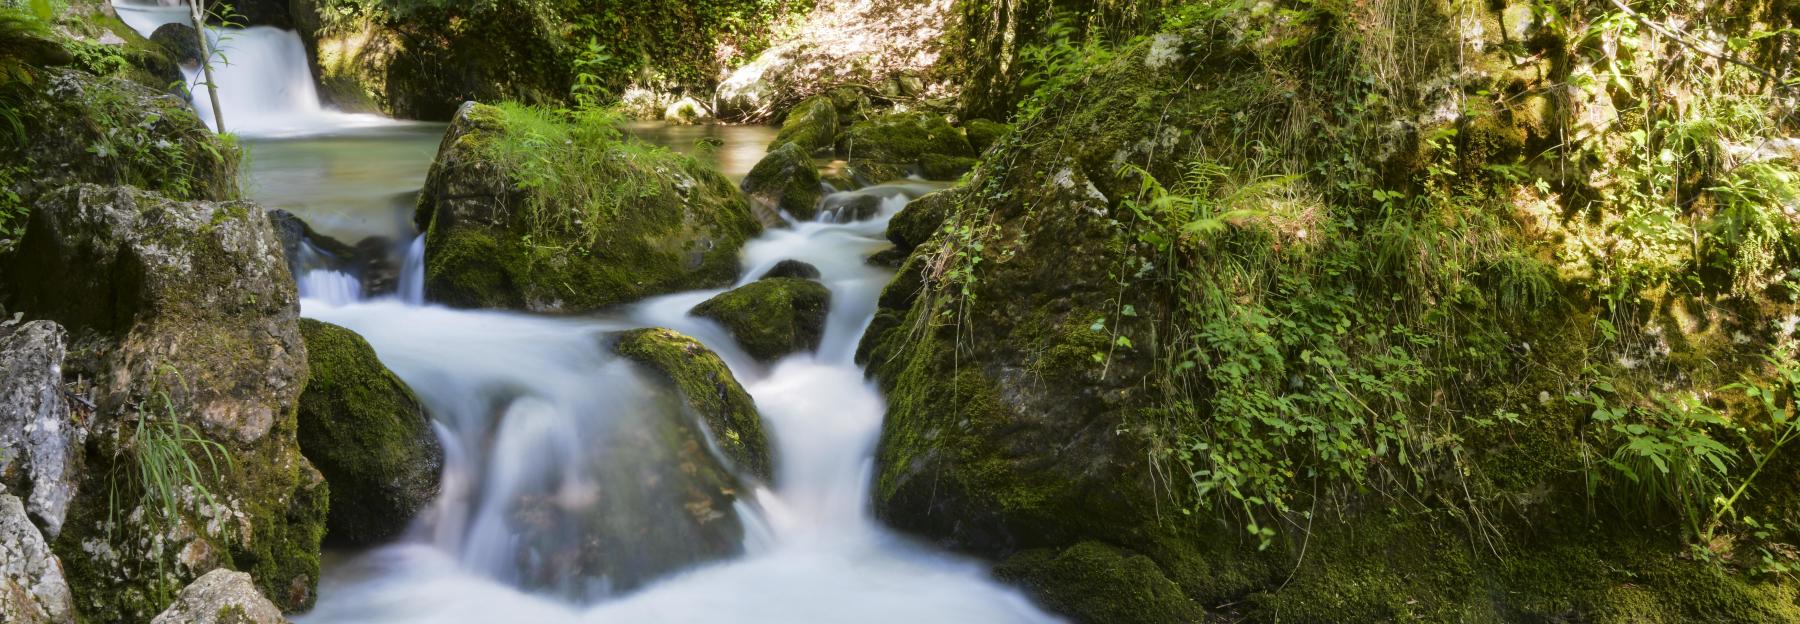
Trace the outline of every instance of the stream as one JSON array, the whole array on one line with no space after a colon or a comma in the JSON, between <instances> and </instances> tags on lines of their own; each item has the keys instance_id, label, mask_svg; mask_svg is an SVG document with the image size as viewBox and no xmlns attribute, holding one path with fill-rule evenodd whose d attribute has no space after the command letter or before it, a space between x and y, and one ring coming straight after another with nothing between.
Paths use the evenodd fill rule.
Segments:
<instances>
[{"instance_id":1,"label":"stream","mask_svg":"<svg viewBox=\"0 0 1800 624\"><path fill-rule=\"evenodd\" d=\"M886 402L855 363L853 354L891 272L864 262L886 246L886 222L911 199L941 186L920 182L893 183L827 196L825 202L842 202L851 194L877 194L881 210L860 220L799 222L766 231L742 249L740 285L756 279L782 259L798 259L816 266L833 297L821 348L763 365L746 356L721 326L687 312L723 289L660 295L602 314L566 317L455 309L430 304L421 286L423 243L411 224L413 200L427 173L444 126L338 113L319 105L297 36L292 32L262 27L212 33L232 61L217 77L228 129L241 135L248 154L245 193L265 206L292 211L322 235L353 243L367 239L386 241L401 268L395 293L368 298L355 285L359 276L318 269L299 274L302 315L347 327L362 335L428 407L447 452L440 496L399 541L363 552L328 552L315 609L297 618L302 624L432 622L1056 622L1016 591L992 580L985 565L891 532L872 517L868 487ZM520 500L548 500L548 513L658 516L673 506L673 493L646 492L628 509L613 508L593 494L609 472L641 469L606 453L612 436L669 408L668 392L605 347L608 334L639 327L665 327L690 335L717 352L755 401L771 440L777 469L773 482L739 494L740 531L689 538L736 540L742 555L692 567L619 591L608 578L530 578L520 568L578 544L581 534L539 533L515 520ZM737 180L761 157L774 131L767 127L632 125L626 128L640 139L705 158ZM118 3L120 15L146 36L161 24L184 20L186 8ZM675 556L646 544L642 558Z\"/></svg>"}]
</instances>

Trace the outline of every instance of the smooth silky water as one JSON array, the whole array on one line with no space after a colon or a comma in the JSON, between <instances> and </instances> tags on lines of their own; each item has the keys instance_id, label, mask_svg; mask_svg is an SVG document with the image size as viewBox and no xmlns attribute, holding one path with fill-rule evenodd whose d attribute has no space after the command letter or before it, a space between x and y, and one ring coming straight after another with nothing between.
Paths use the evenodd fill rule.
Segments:
<instances>
[{"instance_id":1,"label":"smooth silky water","mask_svg":"<svg viewBox=\"0 0 1800 624\"><path fill-rule=\"evenodd\" d=\"M896 535L871 518L868 488L885 402L852 358L890 273L864 261L888 245L882 236L889 218L931 184L902 182L855 191L883 197L879 213L852 222L829 211L821 220L768 230L742 249L743 284L783 259L796 258L817 266L833 297L822 347L766 365L748 359L721 327L687 312L722 289L653 297L607 315L566 318L445 308L423 302L421 241L410 222L414 204L444 127L335 112L320 106L295 34L267 27L209 32L232 63L216 71L227 128L243 137L249 156L245 193L266 205L295 212L320 234L348 243L382 237L405 255L395 294L365 300L355 276L315 269L299 275L302 315L349 327L361 334L425 402L447 451L441 494L398 542L364 552L329 553L315 609L299 618L303 624L433 622L1054 622L1015 591L990 580L986 566ZM719 353L757 403L776 457L775 481L745 492L735 510L743 522L726 538L742 545L742 555L670 573L630 592L613 591L605 578L523 579L519 564L582 535L529 535L508 519L527 496L569 513L652 516L673 511L653 492L637 500L643 509L616 509L595 498L605 470L637 470L602 457L608 437L671 409L670 391L606 349L609 333L645 326L668 327L695 337ZM641 138L709 161L738 180L762 157L773 132L767 127L630 125L625 129ZM119 2L120 16L146 36L163 23L185 22L186 7ZM826 199L827 206L847 203L839 193Z\"/></svg>"}]
</instances>

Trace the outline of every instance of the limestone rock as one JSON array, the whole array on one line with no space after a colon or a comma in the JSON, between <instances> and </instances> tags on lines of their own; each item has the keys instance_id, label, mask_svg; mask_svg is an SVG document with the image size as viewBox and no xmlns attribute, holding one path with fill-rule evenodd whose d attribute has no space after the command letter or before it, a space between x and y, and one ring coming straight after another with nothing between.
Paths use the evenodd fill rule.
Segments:
<instances>
[{"instance_id":1,"label":"limestone rock","mask_svg":"<svg viewBox=\"0 0 1800 624\"><path fill-rule=\"evenodd\" d=\"M60 531L68 505L76 492L86 429L71 418L70 406L64 398L62 368L67 339L66 332L53 321L36 321L28 323L0 322L0 481L18 492L28 492L26 502L29 513L53 539Z\"/></svg>"},{"instance_id":2,"label":"limestone rock","mask_svg":"<svg viewBox=\"0 0 1800 624\"><path fill-rule=\"evenodd\" d=\"M70 589L64 578L61 566L38 530L27 517L24 506L18 498L7 493L0 486L0 621L19 624L74 624L76 613Z\"/></svg>"},{"instance_id":3,"label":"limestone rock","mask_svg":"<svg viewBox=\"0 0 1800 624\"><path fill-rule=\"evenodd\" d=\"M150 624L286 624L288 621L277 607L261 594L249 574L222 569L216 569L201 576L182 590L171 605L154 619Z\"/></svg>"}]
</instances>

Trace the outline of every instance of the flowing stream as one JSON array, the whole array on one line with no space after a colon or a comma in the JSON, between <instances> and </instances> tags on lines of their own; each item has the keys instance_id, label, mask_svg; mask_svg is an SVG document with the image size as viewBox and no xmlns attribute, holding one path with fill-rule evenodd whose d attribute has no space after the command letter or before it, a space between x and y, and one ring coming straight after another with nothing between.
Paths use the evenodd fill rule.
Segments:
<instances>
[{"instance_id":1,"label":"flowing stream","mask_svg":"<svg viewBox=\"0 0 1800 624\"><path fill-rule=\"evenodd\" d=\"M232 63L216 74L228 128L244 136L251 156L246 190L252 198L297 214L320 234L348 242L377 240L397 256L398 275L390 292L370 298L360 282L370 276L320 268L299 274L302 315L353 328L373 345L382 361L409 384L428 408L447 451L441 496L398 542L362 552L329 554L316 608L298 619L303 624L433 622L1054 622L1017 592L990 580L986 565L940 551L883 528L870 514L868 488L885 402L852 357L890 273L864 261L888 245L883 236L888 220L913 198L936 187L926 183L897 183L829 195L824 207L851 205L858 194L877 196L879 211L852 215L826 209L820 220L767 230L742 250L742 285L786 258L814 264L833 297L820 350L763 365L745 356L722 327L687 312L722 289L653 297L608 314L566 318L429 305L422 283L423 243L411 226L412 200L422 183L443 127L339 113L320 107L297 35L262 26L241 30L208 29ZM683 512L673 494L646 487L626 499L597 497L604 482L672 467L642 465L670 460L618 454L615 441L674 408L669 391L606 348L610 334L637 327L667 327L695 337L720 355L756 402L778 466L772 482L742 493L734 511L738 520L631 550L625 566L688 560L690 544L725 541L737 556L689 564L626 588L605 577L529 573L545 560L591 536L519 523L521 501L535 501L549 517L594 515L650 524ZM760 158L774 131L767 128L641 124L628 129L643 139L709 159L738 179ZM164 23L186 22L186 7L120 3L120 16L146 36ZM198 102L206 102L205 85L194 85Z\"/></svg>"}]
</instances>

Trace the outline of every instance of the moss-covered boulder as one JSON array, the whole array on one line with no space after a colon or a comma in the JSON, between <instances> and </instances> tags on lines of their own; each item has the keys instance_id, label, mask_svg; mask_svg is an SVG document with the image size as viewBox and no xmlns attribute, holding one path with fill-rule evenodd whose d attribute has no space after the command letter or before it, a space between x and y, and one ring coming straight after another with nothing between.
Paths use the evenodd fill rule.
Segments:
<instances>
[{"instance_id":1,"label":"moss-covered boulder","mask_svg":"<svg viewBox=\"0 0 1800 624\"><path fill-rule=\"evenodd\" d=\"M789 111L773 144L777 146L789 143L796 145L806 154L828 153L833 149L839 129L839 118L836 104L830 96L823 95L810 98L802 102Z\"/></svg>"},{"instance_id":2,"label":"moss-covered boulder","mask_svg":"<svg viewBox=\"0 0 1800 624\"><path fill-rule=\"evenodd\" d=\"M307 376L294 283L281 259L280 245L262 208L243 202L178 201L138 189L83 184L48 193L35 205L18 249L0 258L0 299L9 310L63 324L82 356L64 361L64 378L84 380L81 418L89 430L81 480L53 549L61 559L84 619L96 621L144 621L163 609L165 597L206 571L223 567L253 572L262 590L285 609L299 610L311 605L326 514L325 482L299 452L294 411ZM170 508L156 482L135 478L146 464L177 470L166 462L186 454L197 462Z\"/></svg>"},{"instance_id":3,"label":"moss-covered boulder","mask_svg":"<svg viewBox=\"0 0 1800 624\"><path fill-rule=\"evenodd\" d=\"M399 535L417 513L435 498L445 456L427 413L408 387L381 363L371 346L351 330L310 319L302 319L299 326L307 347L310 378L299 404L298 437L302 452L324 476L332 494L326 537L329 543L353 546L372 545Z\"/></svg>"},{"instance_id":4,"label":"moss-covered boulder","mask_svg":"<svg viewBox=\"0 0 1800 624\"><path fill-rule=\"evenodd\" d=\"M779 213L784 212L799 220L809 220L817 215L818 202L824 193L818 169L812 158L795 143L781 143L752 168L740 187L749 196L759 221L766 226L775 226L785 223Z\"/></svg>"},{"instance_id":5,"label":"moss-covered boulder","mask_svg":"<svg viewBox=\"0 0 1800 624\"><path fill-rule=\"evenodd\" d=\"M470 102L447 131L418 203L417 224L426 233L425 288L427 299L458 307L508 308L548 312L579 312L632 301L648 295L729 284L738 271L737 251L759 228L743 195L721 173L691 158L623 137L612 118L597 112L568 115L512 105L494 107Z\"/></svg>"},{"instance_id":6,"label":"moss-covered boulder","mask_svg":"<svg viewBox=\"0 0 1800 624\"><path fill-rule=\"evenodd\" d=\"M961 130L950 125L942 116L926 112L889 113L854 123L839 136L836 148L839 155L848 159L850 167L855 174L871 182L880 182L917 174L933 179L953 179L969 169L976 153Z\"/></svg>"},{"instance_id":7,"label":"moss-covered boulder","mask_svg":"<svg viewBox=\"0 0 1800 624\"><path fill-rule=\"evenodd\" d=\"M830 301L830 291L820 283L805 279L777 277L758 280L714 297L694 307L692 314L717 321L726 327L750 356L759 360L770 361L791 353L816 350L821 342Z\"/></svg>"},{"instance_id":8,"label":"moss-covered boulder","mask_svg":"<svg viewBox=\"0 0 1800 624\"><path fill-rule=\"evenodd\" d=\"M910 202L889 221L886 235L896 248L909 253L931 238L954 209L959 193L954 189L929 193L919 197Z\"/></svg>"},{"instance_id":9,"label":"moss-covered boulder","mask_svg":"<svg viewBox=\"0 0 1800 624\"><path fill-rule=\"evenodd\" d=\"M1176 624L1204 621L1206 610L1186 597L1179 586L1169 580L1154 561L1145 556L1090 540L1059 550L1046 549L1028 550L1011 556L996 567L994 573L999 579L1022 586L1051 610L1068 616L1078 622L1136 624Z\"/></svg>"},{"instance_id":10,"label":"moss-covered boulder","mask_svg":"<svg viewBox=\"0 0 1800 624\"><path fill-rule=\"evenodd\" d=\"M772 479L772 455L759 415L753 402L718 356L694 339L668 329L653 328L629 331L618 335L612 347L615 353L640 363L674 386L687 403L688 408L706 424L711 439L737 470L766 482Z\"/></svg>"}]
</instances>

